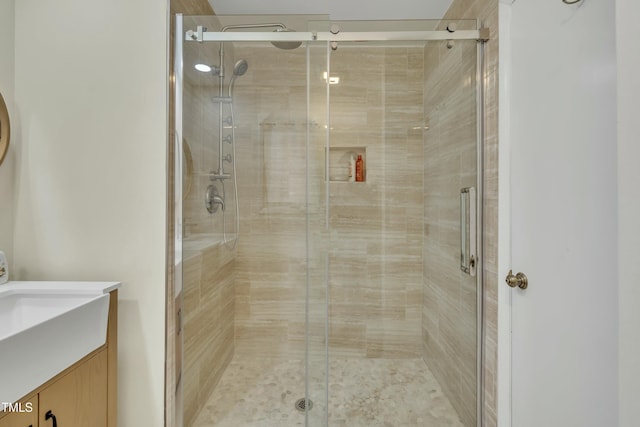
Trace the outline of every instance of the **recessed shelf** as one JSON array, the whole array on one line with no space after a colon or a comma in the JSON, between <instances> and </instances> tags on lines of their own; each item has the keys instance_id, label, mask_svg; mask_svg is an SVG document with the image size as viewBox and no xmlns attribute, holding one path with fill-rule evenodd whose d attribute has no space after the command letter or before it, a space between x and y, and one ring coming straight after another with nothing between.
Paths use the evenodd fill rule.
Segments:
<instances>
[{"instance_id":1,"label":"recessed shelf","mask_svg":"<svg viewBox=\"0 0 640 427\"><path fill-rule=\"evenodd\" d=\"M359 183L366 182L366 146L351 146L349 147L329 147L329 181L332 182ZM363 166L362 181L356 181L356 175L355 166L351 165L353 156L354 163L358 158L358 156L362 156ZM353 175L350 179L350 170Z\"/></svg>"}]
</instances>

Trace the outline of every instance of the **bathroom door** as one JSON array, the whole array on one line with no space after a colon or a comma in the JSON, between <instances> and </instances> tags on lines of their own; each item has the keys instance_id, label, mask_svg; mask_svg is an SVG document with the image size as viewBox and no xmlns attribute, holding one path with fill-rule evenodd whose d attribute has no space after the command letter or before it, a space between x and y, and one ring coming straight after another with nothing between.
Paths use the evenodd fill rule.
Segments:
<instances>
[{"instance_id":1,"label":"bathroom door","mask_svg":"<svg viewBox=\"0 0 640 427\"><path fill-rule=\"evenodd\" d=\"M510 128L507 144L511 144L511 215L512 269L528 275L528 288L511 290L512 342L512 427L561 426L617 426L617 287L616 240L616 131L614 8L610 2L594 1L572 6L556 1L517 1L510 7L510 52L502 55L510 57L510 70L504 78L508 80ZM499 286L506 286L502 275Z\"/></svg>"}]
</instances>

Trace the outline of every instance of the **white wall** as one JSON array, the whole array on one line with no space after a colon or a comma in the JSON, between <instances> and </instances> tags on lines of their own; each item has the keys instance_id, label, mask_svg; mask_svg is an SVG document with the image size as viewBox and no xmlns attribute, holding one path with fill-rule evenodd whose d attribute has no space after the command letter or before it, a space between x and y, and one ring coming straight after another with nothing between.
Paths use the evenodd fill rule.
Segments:
<instances>
[{"instance_id":1,"label":"white wall","mask_svg":"<svg viewBox=\"0 0 640 427\"><path fill-rule=\"evenodd\" d=\"M165 296L167 93L167 0L88 0L66 0L51 2L20 0L15 3L15 106L20 125L15 134L18 144L14 257L14 272L18 279L50 279L117 280L123 282L119 306L119 427L158 426L163 424Z\"/></svg>"},{"instance_id":2,"label":"white wall","mask_svg":"<svg viewBox=\"0 0 640 427\"><path fill-rule=\"evenodd\" d=\"M640 169L637 164L640 157L640 145L638 141L640 134L640 121L638 117L638 99L640 95L640 46L638 42L640 38L640 4L635 0L616 0L617 24L618 86L618 189L619 229L618 233L620 337L619 364L620 427L638 426L640 401L640 330L640 311L637 307L640 303L640 287L637 282L640 275L640 250L638 244L640 236L640 203L638 186L640 182Z\"/></svg>"},{"instance_id":3,"label":"white wall","mask_svg":"<svg viewBox=\"0 0 640 427\"><path fill-rule=\"evenodd\" d=\"M14 102L14 0L0 0L0 91L8 108L12 126L16 127L18 123L13 106ZM14 182L15 144L11 143L9 150L0 169L0 249L6 253L9 259L10 272L13 266L13 208Z\"/></svg>"},{"instance_id":4,"label":"white wall","mask_svg":"<svg viewBox=\"0 0 640 427\"><path fill-rule=\"evenodd\" d=\"M618 353L617 178L615 68L615 8L611 0L585 0L576 5L566 5L560 0L516 0L510 7L510 42L501 46L501 62L509 60L506 86L509 97L509 141L500 141L500 157L511 151L511 224L512 266L515 271L524 271L529 277L529 290L511 290L512 324L512 420L501 419L501 425L520 427L548 425L594 426L618 426ZM501 110L500 121L506 118Z\"/></svg>"}]
</instances>

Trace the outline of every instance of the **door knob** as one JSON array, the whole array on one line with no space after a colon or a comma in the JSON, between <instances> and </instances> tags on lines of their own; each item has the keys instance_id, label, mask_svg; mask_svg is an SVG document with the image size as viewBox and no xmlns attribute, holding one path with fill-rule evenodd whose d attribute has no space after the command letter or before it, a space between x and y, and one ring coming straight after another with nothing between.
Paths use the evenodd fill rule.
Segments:
<instances>
[{"instance_id":1,"label":"door knob","mask_svg":"<svg viewBox=\"0 0 640 427\"><path fill-rule=\"evenodd\" d=\"M512 270L510 270L506 278L506 282L509 286L513 288L517 286L521 289L525 290L528 286L528 280L525 274L521 272L519 272L514 276Z\"/></svg>"}]
</instances>

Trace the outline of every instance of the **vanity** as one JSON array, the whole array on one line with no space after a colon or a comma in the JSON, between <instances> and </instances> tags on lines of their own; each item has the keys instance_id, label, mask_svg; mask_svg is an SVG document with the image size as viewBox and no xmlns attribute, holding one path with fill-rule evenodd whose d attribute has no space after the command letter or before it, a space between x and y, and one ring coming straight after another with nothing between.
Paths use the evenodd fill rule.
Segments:
<instances>
[{"instance_id":1,"label":"vanity","mask_svg":"<svg viewBox=\"0 0 640 427\"><path fill-rule=\"evenodd\" d=\"M117 307L119 282L10 282L0 287L0 427L116 427L117 347Z\"/></svg>"}]
</instances>

